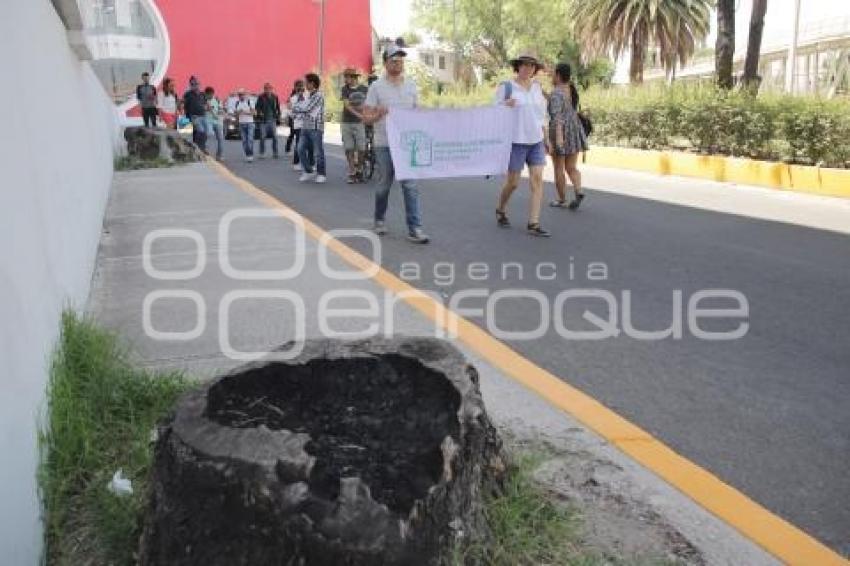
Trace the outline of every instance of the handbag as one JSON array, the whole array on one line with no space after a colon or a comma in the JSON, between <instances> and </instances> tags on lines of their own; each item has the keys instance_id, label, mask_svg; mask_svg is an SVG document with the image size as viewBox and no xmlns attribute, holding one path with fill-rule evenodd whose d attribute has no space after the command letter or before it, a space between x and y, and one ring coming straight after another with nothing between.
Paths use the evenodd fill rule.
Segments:
<instances>
[{"instance_id":1,"label":"handbag","mask_svg":"<svg viewBox=\"0 0 850 566\"><path fill-rule=\"evenodd\" d=\"M580 109L577 113L578 118L580 122L586 137L590 137L593 131L593 124L591 118Z\"/></svg>"}]
</instances>

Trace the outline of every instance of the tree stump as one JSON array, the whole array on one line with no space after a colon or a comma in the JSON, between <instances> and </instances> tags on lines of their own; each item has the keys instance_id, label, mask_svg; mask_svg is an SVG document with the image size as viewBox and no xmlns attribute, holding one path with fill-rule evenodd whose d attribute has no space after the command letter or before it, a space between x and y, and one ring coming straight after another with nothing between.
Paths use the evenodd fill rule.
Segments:
<instances>
[{"instance_id":1,"label":"tree stump","mask_svg":"<svg viewBox=\"0 0 850 566\"><path fill-rule=\"evenodd\" d=\"M170 163L177 162L190 162L202 160L203 155L199 148L189 141L183 138L176 130L163 128L127 127L124 131L124 137L127 142L128 155L143 160L152 160L161 159Z\"/></svg>"},{"instance_id":2,"label":"tree stump","mask_svg":"<svg viewBox=\"0 0 850 566\"><path fill-rule=\"evenodd\" d=\"M140 553L141 566L178 565L435 565L445 563L457 543L472 541L486 544L489 534L483 514L483 497L498 485L505 471L500 440L485 411L475 369L452 345L429 337L345 342L324 340L308 342L300 356L290 362L262 361L244 366L183 397L168 421L160 426Z\"/></svg>"}]
</instances>

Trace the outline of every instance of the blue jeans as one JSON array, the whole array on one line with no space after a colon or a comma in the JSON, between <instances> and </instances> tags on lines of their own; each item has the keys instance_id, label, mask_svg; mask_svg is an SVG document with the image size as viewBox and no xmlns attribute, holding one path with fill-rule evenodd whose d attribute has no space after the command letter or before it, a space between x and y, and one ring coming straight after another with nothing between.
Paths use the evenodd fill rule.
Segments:
<instances>
[{"instance_id":1,"label":"blue jeans","mask_svg":"<svg viewBox=\"0 0 850 566\"><path fill-rule=\"evenodd\" d=\"M301 129L297 150L299 155L299 160L303 168L306 173L313 173L311 156L315 159L316 170L319 175L326 176L326 169L325 156L323 144L323 131L319 130L315 130Z\"/></svg>"},{"instance_id":2,"label":"blue jeans","mask_svg":"<svg viewBox=\"0 0 850 566\"><path fill-rule=\"evenodd\" d=\"M395 180L395 172L389 148L385 147L375 147L375 154L376 163L380 176L375 197L375 221L384 221L388 203L390 190ZM415 182L411 180L400 180L404 201L407 227L410 232L421 227L421 219L419 197L419 192Z\"/></svg>"},{"instance_id":3,"label":"blue jeans","mask_svg":"<svg viewBox=\"0 0 850 566\"><path fill-rule=\"evenodd\" d=\"M260 124L259 153L262 156L265 152L265 140L267 136L272 138L272 151L274 156L278 157L278 140L276 131L277 127L276 123L273 120L268 122L264 122Z\"/></svg>"},{"instance_id":4,"label":"blue jeans","mask_svg":"<svg viewBox=\"0 0 850 566\"><path fill-rule=\"evenodd\" d=\"M191 121L193 128L193 141L202 151L206 152L207 130L208 122L205 116L192 116Z\"/></svg>"},{"instance_id":5,"label":"blue jeans","mask_svg":"<svg viewBox=\"0 0 850 566\"><path fill-rule=\"evenodd\" d=\"M223 152L223 147L224 139L222 126L220 122L208 119L207 122L207 130L208 136L210 133L214 134L216 141L216 158L221 159Z\"/></svg>"},{"instance_id":6,"label":"blue jeans","mask_svg":"<svg viewBox=\"0 0 850 566\"><path fill-rule=\"evenodd\" d=\"M247 157L252 157L254 153L254 135L255 125L252 121L251 123L239 124L241 138L244 152Z\"/></svg>"}]
</instances>

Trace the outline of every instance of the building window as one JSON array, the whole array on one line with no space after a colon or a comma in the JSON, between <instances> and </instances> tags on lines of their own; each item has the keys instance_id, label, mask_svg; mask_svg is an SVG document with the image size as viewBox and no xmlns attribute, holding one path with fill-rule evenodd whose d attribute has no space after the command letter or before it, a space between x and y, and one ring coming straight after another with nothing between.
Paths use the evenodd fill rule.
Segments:
<instances>
[{"instance_id":1,"label":"building window","mask_svg":"<svg viewBox=\"0 0 850 566\"><path fill-rule=\"evenodd\" d=\"M429 53L422 53L421 56L421 60L424 65L431 67L433 67L434 62L433 57L433 55Z\"/></svg>"},{"instance_id":2,"label":"building window","mask_svg":"<svg viewBox=\"0 0 850 566\"><path fill-rule=\"evenodd\" d=\"M446 59L444 55L440 55L439 57L438 64L440 70L445 70L446 68Z\"/></svg>"}]
</instances>

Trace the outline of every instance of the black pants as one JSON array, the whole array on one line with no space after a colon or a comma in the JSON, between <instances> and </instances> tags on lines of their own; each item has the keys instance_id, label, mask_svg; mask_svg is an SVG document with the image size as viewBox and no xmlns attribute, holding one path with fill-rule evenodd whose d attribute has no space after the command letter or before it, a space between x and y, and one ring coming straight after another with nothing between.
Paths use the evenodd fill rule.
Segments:
<instances>
[{"instance_id":1,"label":"black pants","mask_svg":"<svg viewBox=\"0 0 850 566\"><path fill-rule=\"evenodd\" d=\"M297 143L300 131L300 129L295 129L290 119L289 124L289 134L286 141L285 151L286 153L290 152L293 146L294 142L297 149Z\"/></svg>"},{"instance_id":2,"label":"black pants","mask_svg":"<svg viewBox=\"0 0 850 566\"><path fill-rule=\"evenodd\" d=\"M157 121L158 111L156 107L152 108L142 108L142 115L145 128L146 127L157 127Z\"/></svg>"}]
</instances>

